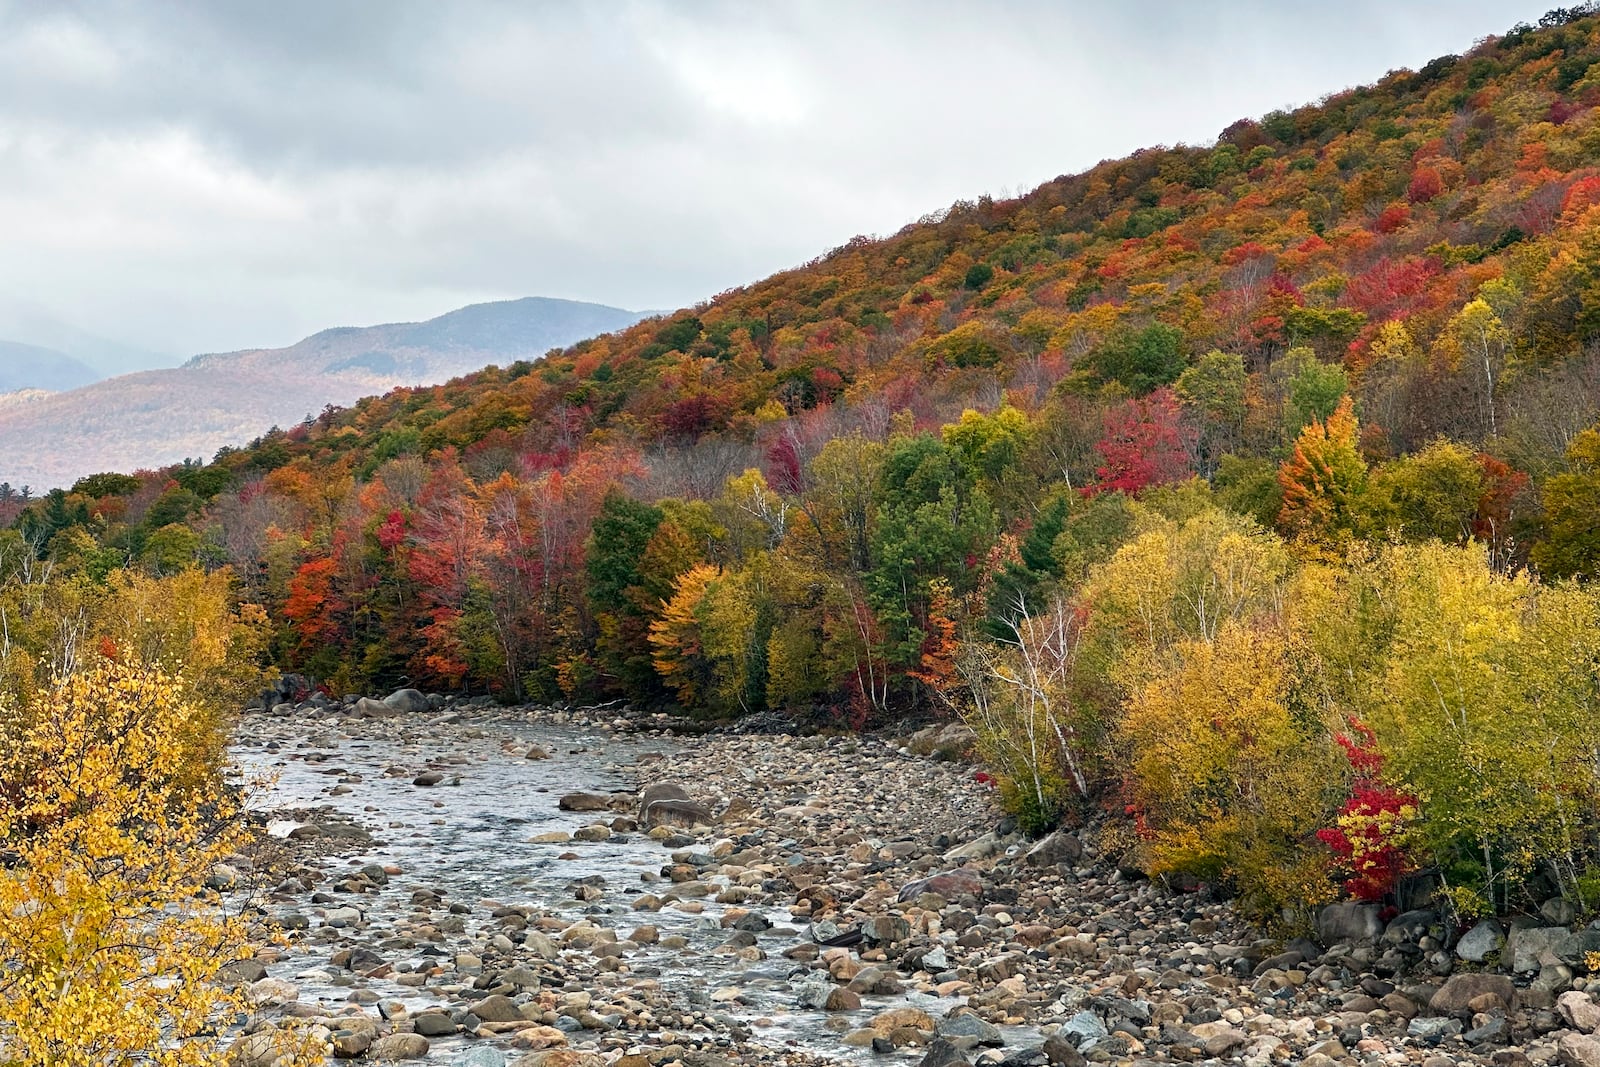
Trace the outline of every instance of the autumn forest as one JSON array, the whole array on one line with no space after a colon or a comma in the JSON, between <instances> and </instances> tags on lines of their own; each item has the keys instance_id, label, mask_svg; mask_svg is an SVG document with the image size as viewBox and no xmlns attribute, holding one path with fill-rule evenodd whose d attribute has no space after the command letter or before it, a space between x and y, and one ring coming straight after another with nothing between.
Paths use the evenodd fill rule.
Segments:
<instances>
[{"instance_id":1,"label":"autumn forest","mask_svg":"<svg viewBox=\"0 0 1600 1067\"><path fill-rule=\"evenodd\" d=\"M1461 915L1489 914L1555 893L1600 907L1600 36L1600 18L1576 9L1302 108L1233 123L1210 147L1151 148L1004 200L960 201L885 238L857 238L803 266L544 357L330 409L203 461L151 472L99 474L30 500L0 485L0 688L24 701L68 668L127 658L127 600L195 605L238 639L206 651L212 684L242 694L247 662L297 672L334 695L412 687L530 702L677 708L709 722L774 712L811 730L851 731L946 718L968 722L1008 807L1035 833L1110 811L1147 872L1223 884L1263 917L1347 896L1382 900L1409 871L1432 868Z\"/></svg>"}]
</instances>

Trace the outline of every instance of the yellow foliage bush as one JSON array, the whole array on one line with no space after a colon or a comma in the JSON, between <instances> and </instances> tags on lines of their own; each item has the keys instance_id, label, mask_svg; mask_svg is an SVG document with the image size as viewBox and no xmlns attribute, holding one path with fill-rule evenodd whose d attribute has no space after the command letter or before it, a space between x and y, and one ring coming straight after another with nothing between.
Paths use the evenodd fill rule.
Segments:
<instances>
[{"instance_id":1,"label":"yellow foliage bush","mask_svg":"<svg viewBox=\"0 0 1600 1067\"><path fill-rule=\"evenodd\" d=\"M206 734L210 713L185 697L179 680L151 667L103 662L60 683L41 696L44 707L0 707L0 851L0 1062L9 1067L100 1067L135 1063L171 1067L218 1062L223 1038L215 1034L218 1018L244 1008L236 996L213 982L220 968L246 951L244 920L205 884L218 863L240 845L236 802L198 785L181 765L196 733Z\"/></svg>"},{"instance_id":2,"label":"yellow foliage bush","mask_svg":"<svg viewBox=\"0 0 1600 1067\"><path fill-rule=\"evenodd\" d=\"M1143 855L1151 873L1181 872L1232 884L1246 905L1261 913L1332 896L1325 863L1314 837L1342 782L1327 722L1295 694L1292 650L1281 633L1225 622L1213 641L1191 640L1176 646L1171 662L1134 691L1119 725L1129 796L1142 820Z\"/></svg>"}]
</instances>

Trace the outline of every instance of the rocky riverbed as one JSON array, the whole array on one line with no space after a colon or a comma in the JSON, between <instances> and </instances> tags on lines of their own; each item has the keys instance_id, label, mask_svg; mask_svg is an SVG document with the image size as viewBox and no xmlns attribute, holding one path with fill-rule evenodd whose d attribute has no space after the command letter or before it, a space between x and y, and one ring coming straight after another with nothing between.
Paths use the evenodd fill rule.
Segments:
<instances>
[{"instance_id":1,"label":"rocky riverbed","mask_svg":"<svg viewBox=\"0 0 1600 1067\"><path fill-rule=\"evenodd\" d=\"M909 737L817 738L776 733L675 736L665 720L467 705L406 710L371 702L248 715L235 750L247 771L277 776L255 799L267 835L235 873L255 886L264 937L259 957L232 970L260 1008L234 1054L240 1065L277 1064L276 1035L293 1030L337 1058L493 1067L721 1067L842 1061L950 1065L1195 1062L1252 1064L1600 1063L1600 1011L1581 972L1600 934L1539 922L1460 933L1422 909L1382 923L1373 909L1341 905L1321 917L1323 942L1271 940L1238 919L1226 903L1168 891L1121 869L1093 832L1028 841L1011 831L972 764L934 757L961 747L957 730ZM693 801L640 806L640 790L663 782L679 785Z\"/></svg>"}]
</instances>

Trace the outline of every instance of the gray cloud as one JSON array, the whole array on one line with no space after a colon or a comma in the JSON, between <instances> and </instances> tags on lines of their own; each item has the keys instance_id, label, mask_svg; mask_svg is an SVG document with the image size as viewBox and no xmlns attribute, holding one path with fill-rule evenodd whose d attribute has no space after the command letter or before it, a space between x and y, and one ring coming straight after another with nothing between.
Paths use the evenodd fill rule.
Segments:
<instances>
[{"instance_id":1,"label":"gray cloud","mask_svg":"<svg viewBox=\"0 0 1600 1067\"><path fill-rule=\"evenodd\" d=\"M541 293L636 307L677 307L806 259L859 233L888 232L955 199L1020 189L1151 143L1207 142L1227 123L1418 64L1538 14L1544 5L1467 0L1422 2L1054 4L605 2L82 2L0 0L0 302L28 303L101 336L174 355L289 342L324 325L425 317L471 301Z\"/></svg>"}]
</instances>

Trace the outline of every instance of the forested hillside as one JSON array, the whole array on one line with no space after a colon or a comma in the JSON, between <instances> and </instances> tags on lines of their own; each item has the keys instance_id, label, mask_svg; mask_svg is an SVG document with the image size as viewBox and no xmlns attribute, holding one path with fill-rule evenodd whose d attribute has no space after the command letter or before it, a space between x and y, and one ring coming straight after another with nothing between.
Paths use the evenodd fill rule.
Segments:
<instances>
[{"instance_id":1,"label":"forested hillside","mask_svg":"<svg viewBox=\"0 0 1600 1067\"><path fill-rule=\"evenodd\" d=\"M845 727L916 714L962 715L976 725L1011 803L1040 826L1096 797L1130 812L1149 868L1224 878L1261 903L1326 897L1330 855L1358 893L1381 895L1415 856L1437 861L1466 911L1502 904L1533 875L1596 899L1593 754L1600 749L1600 594L1583 583L1600 565L1600 20L1582 8L1303 108L1234 123L1212 147L1153 148L1048 183L1017 200L960 202L885 239L858 238L804 266L541 360L488 369L435 388L392 391L218 454L212 464L91 478L25 506L11 498L12 540L88 591L117 568L232 567L241 599L268 608L280 662L344 691L405 683L530 699L674 704L715 716L772 708ZM44 601L3 571L14 621Z\"/></svg>"}]
</instances>

